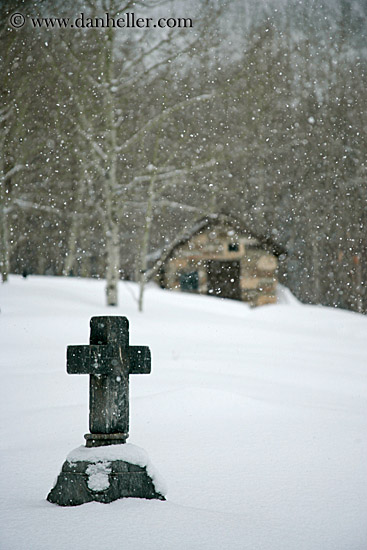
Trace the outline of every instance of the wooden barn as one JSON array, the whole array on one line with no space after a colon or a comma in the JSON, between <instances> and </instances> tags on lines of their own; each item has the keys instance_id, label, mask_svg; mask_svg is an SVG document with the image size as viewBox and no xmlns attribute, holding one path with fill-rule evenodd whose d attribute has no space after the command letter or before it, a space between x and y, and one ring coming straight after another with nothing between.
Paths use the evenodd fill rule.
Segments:
<instances>
[{"instance_id":1,"label":"wooden barn","mask_svg":"<svg viewBox=\"0 0 367 550\"><path fill-rule=\"evenodd\" d=\"M244 301L256 306L276 302L278 256L281 252L267 240L255 236L246 231L240 229L237 224L223 217L213 216L202 219L198 222L180 238L174 244L167 252L162 260L161 268L158 282L162 288L194 293L204 294Z\"/></svg>"}]
</instances>

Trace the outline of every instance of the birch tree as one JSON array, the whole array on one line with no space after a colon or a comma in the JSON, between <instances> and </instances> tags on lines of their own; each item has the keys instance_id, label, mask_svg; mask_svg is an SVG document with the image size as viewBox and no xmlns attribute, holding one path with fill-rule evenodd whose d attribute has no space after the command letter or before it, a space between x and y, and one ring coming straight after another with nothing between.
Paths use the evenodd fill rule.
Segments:
<instances>
[{"instance_id":1,"label":"birch tree","mask_svg":"<svg viewBox=\"0 0 367 550\"><path fill-rule=\"evenodd\" d=\"M210 95L204 93L198 97L189 97L175 105L165 106L159 111L147 108L149 120L143 120L136 114L134 118L135 126L127 119L125 114L129 107L129 98L138 85L152 85L162 67L167 70L175 57L194 48L197 39L185 41L176 37L176 46L172 45L172 36L166 34L162 37L144 41L131 37L131 42L127 50L116 39L116 30L109 26L99 38L100 51L95 60L96 69L87 75L95 98L91 98L95 109L101 111L97 121L90 104L87 104L84 87L81 95L73 86L75 79L67 74L60 75L66 90L69 89L75 108L81 138L89 142L100 176L103 204L103 219L106 250L106 293L108 305L118 305L118 281L120 277L120 215L123 208L123 196L116 200L116 193L119 188L123 187L128 178L124 171L124 166L128 165L135 146L148 133L154 131L175 112L186 108L194 102L209 100ZM110 0L106 8L111 17L116 17L130 8L129 1L123 6L118 6L114 0ZM74 65L80 60L80 53L67 43L64 48L67 59L73 61ZM117 67L124 77L120 83L117 74ZM157 7L161 2L150 2L149 7ZM134 2L137 7L148 6L142 2ZM144 107L140 105L139 110L144 111Z\"/></svg>"}]
</instances>

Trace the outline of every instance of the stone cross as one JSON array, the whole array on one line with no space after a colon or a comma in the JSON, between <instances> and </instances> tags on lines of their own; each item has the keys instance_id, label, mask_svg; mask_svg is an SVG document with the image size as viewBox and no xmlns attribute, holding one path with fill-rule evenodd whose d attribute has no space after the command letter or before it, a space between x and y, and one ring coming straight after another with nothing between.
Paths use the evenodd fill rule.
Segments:
<instances>
[{"instance_id":1,"label":"stone cross","mask_svg":"<svg viewBox=\"0 0 367 550\"><path fill-rule=\"evenodd\" d=\"M90 345L67 346L67 373L72 374L90 374L90 403L89 426L91 433L84 436L86 440L86 447L92 447L125 443L128 437L129 423L129 374L142 374L151 372L151 360L150 349L145 346L129 346L129 323L126 317L109 316L91 317L90 326Z\"/></svg>"}]
</instances>

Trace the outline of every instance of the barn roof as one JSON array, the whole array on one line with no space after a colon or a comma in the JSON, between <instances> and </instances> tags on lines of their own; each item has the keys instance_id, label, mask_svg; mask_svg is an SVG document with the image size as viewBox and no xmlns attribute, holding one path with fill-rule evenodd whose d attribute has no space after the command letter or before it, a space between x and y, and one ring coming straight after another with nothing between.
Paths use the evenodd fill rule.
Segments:
<instances>
[{"instance_id":1,"label":"barn roof","mask_svg":"<svg viewBox=\"0 0 367 550\"><path fill-rule=\"evenodd\" d=\"M257 239L261 247L278 257L287 254L287 250L267 236L260 235L250 230L240 221L232 217L222 214L210 214L201 218L195 222L190 227L186 227L177 237L163 248L154 252L147 258L154 263L153 267L146 273L147 279L152 278L159 269L172 255L176 249L189 241L196 235L212 225L229 225L239 233Z\"/></svg>"},{"instance_id":2,"label":"barn roof","mask_svg":"<svg viewBox=\"0 0 367 550\"><path fill-rule=\"evenodd\" d=\"M258 234L251 230L240 221L232 217L222 214L210 214L199 219L191 226L185 229L181 234L178 239L173 242L171 247L171 254L166 259L172 254L177 247L183 245L196 235L212 225L228 225L235 229L237 233L251 237L257 240L261 247L272 253L277 257L283 254L287 254L286 249L274 241L271 237Z\"/></svg>"}]
</instances>

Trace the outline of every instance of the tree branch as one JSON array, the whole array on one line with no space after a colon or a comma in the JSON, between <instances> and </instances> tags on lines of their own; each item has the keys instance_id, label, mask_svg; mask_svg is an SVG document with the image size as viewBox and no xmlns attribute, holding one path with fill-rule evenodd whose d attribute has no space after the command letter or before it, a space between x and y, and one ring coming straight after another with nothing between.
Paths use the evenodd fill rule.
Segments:
<instances>
[{"instance_id":1,"label":"tree branch","mask_svg":"<svg viewBox=\"0 0 367 550\"><path fill-rule=\"evenodd\" d=\"M133 144L150 129L157 123L166 118L173 113L181 109L186 107L191 104L196 102L207 101L213 98L215 94L202 94L202 95L191 98L178 103L166 109L159 114L154 117L140 129L130 138L121 146L117 147L116 152L119 153L127 148Z\"/></svg>"}]
</instances>

